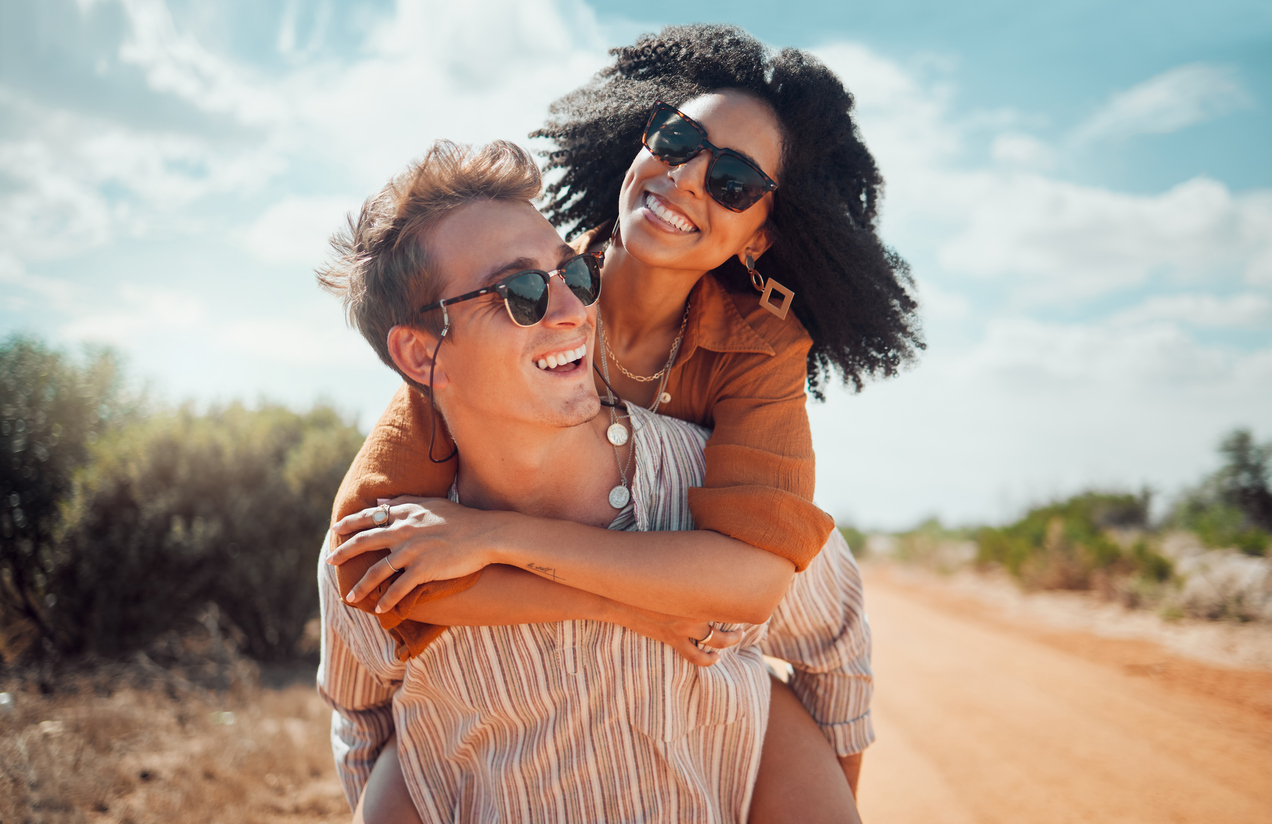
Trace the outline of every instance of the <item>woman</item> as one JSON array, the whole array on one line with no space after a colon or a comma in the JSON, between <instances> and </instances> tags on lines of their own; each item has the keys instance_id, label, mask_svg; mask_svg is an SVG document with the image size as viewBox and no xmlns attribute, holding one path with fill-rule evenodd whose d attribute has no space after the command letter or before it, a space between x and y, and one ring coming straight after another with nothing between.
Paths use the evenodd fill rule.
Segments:
<instances>
[{"instance_id":1,"label":"woman","mask_svg":"<svg viewBox=\"0 0 1272 824\"><path fill-rule=\"evenodd\" d=\"M921 347L906 265L881 245L874 228L881 178L850 117L852 99L835 76L809 56L791 49L772 56L756 41L733 27L676 27L617 51L615 64L552 108L556 119L538 133L558 144L547 165L564 173L549 191L545 213L559 225L574 224L578 245L600 250L608 241L594 358L608 373L599 390L711 428L705 484L689 500L699 531L677 536L702 566L697 580L598 581L592 592L668 616L658 633L694 663L711 663L693 641L713 632L707 621L754 621L770 614L794 571L807 566L834 524L812 504L813 458L804 401L805 381L816 396L835 371L859 388L866 376L890 376ZM498 535L485 515L442 501L428 501L428 528L412 527L419 503L394 505L394 528L362 532L334 553L345 588L366 574L349 595L364 608L376 603L407 654L418 651L443 629L426 623L438 598L460 591L476 578L431 582L429 553L500 540L578 545L594 556L631 549L603 529L500 519L516 528ZM338 536L368 528L375 499L407 491L443 497L452 480L444 435L431 443L431 413L421 395L402 392L369 440L337 500ZM813 769L793 731L816 729L807 713L778 687L751 811L754 819L775 820L784 789ZM737 639L716 631L715 648ZM628 539L667 540L660 535L628 535ZM853 781L851 758L843 766Z\"/></svg>"}]
</instances>

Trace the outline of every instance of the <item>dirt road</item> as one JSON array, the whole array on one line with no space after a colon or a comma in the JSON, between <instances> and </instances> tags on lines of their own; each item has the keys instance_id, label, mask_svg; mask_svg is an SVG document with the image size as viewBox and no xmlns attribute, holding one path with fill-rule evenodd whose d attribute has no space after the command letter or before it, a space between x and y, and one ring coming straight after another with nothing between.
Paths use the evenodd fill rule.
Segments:
<instances>
[{"instance_id":1,"label":"dirt road","mask_svg":"<svg viewBox=\"0 0 1272 824\"><path fill-rule=\"evenodd\" d=\"M876 744L865 755L860 809L865 822L949 824L1104 822L1159 824L1166 822L1272 822L1272 673L1225 670L1180 659L1146 642L1110 640L1005 621L992 608L957 597L939 587L904 580L882 568L866 569L867 606L874 635Z\"/></svg>"}]
</instances>

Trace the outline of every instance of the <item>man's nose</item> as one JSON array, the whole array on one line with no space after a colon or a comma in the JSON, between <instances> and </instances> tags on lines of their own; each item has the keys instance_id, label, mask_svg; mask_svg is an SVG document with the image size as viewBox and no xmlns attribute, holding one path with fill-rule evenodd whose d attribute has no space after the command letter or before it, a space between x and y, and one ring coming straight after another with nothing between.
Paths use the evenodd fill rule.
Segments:
<instances>
[{"instance_id":1,"label":"man's nose","mask_svg":"<svg viewBox=\"0 0 1272 824\"><path fill-rule=\"evenodd\" d=\"M544 319L544 324L557 325L576 325L586 321L587 313L587 308L567 285L562 274L558 273L549 279L549 294L548 309Z\"/></svg>"}]
</instances>

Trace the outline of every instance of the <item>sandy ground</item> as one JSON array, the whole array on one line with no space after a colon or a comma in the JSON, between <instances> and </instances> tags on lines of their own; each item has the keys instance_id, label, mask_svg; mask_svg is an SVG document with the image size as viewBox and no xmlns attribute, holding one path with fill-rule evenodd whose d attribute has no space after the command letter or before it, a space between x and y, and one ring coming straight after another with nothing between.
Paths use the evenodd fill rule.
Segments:
<instances>
[{"instance_id":1,"label":"sandy ground","mask_svg":"<svg viewBox=\"0 0 1272 824\"><path fill-rule=\"evenodd\" d=\"M1272 626L1163 620L1075 593L1022 594L1008 580L968 572L944 576L914 568L878 563L865 565L867 604L874 635L876 742L865 755L859 808L866 823L1047 824L1054 822L1272 822ZM311 671L274 688L254 688L238 698L157 683L148 687L49 694L5 682L17 702L0 712L0 822L99 822L103 824L198 821L290 824L349 821L349 812L334 774L327 735L329 711L313 690ZM224 725L224 710L234 710L234 724Z\"/></svg>"},{"instance_id":2,"label":"sandy ground","mask_svg":"<svg viewBox=\"0 0 1272 824\"><path fill-rule=\"evenodd\" d=\"M1272 822L1272 672L1262 666L1269 643L1268 628L1172 625L1149 616L1087 602L1080 596L1021 596L1008 586L980 579L944 580L890 566L866 565L867 606L874 635L876 742L865 755L860 803L863 820L899 824L906 822L1037 822L1261 822ZM1218 666L1216 660L1244 665L1244 669Z\"/></svg>"}]
</instances>

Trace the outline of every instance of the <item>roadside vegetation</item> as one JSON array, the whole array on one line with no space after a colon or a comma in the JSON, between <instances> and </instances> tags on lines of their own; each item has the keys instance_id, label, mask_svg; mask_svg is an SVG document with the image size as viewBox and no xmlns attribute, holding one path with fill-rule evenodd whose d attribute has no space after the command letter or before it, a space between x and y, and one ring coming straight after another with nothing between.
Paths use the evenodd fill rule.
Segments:
<instances>
[{"instance_id":1,"label":"roadside vegetation","mask_svg":"<svg viewBox=\"0 0 1272 824\"><path fill-rule=\"evenodd\" d=\"M255 660L282 661L314 654L304 643L305 625L318 614L314 570L339 481L363 440L352 424L324 405L301 414L267 403L251 409L237 402L199 412L188 406L171 410L128 388L117 358L107 350L90 350L77 360L28 338L12 337L0 347L0 483L0 663L50 661L87 656L118 658L144 648L164 631L194 624L209 613Z\"/></svg>"},{"instance_id":2,"label":"roadside vegetation","mask_svg":"<svg viewBox=\"0 0 1272 824\"><path fill-rule=\"evenodd\" d=\"M0 822L167 821L201 820L231 822L348 820L349 810L336 780L328 740L330 712L312 687L318 647L315 570L337 488L362 439L353 424L325 405L300 413L272 404L169 408L129 385L119 359L108 349L88 349L74 357L27 336L0 340Z\"/></svg>"},{"instance_id":3,"label":"roadside vegetation","mask_svg":"<svg viewBox=\"0 0 1272 824\"><path fill-rule=\"evenodd\" d=\"M1272 619L1272 443L1259 445L1248 430L1236 430L1219 443L1220 468L1177 499L1164 517L1155 522L1150 516L1150 492L1090 491L1033 508L1011 525L949 530L934 518L905 533L868 536L848 527L849 544L866 555L877 554L947 572L968 567L1003 570L1027 589L1091 591L1133 607L1154 608L1167 617L1191 617L1243 621Z\"/></svg>"}]
</instances>

